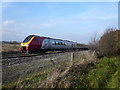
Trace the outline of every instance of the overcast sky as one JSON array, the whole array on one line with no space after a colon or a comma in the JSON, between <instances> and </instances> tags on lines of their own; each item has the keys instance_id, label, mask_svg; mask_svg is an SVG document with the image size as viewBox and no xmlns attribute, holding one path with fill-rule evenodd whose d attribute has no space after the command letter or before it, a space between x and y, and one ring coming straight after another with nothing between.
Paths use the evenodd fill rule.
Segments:
<instances>
[{"instance_id":1,"label":"overcast sky","mask_svg":"<svg viewBox=\"0 0 120 90\"><path fill-rule=\"evenodd\" d=\"M3 25L2 36L2 40L12 40L21 41L27 36L31 34L39 35L40 36L44 36L61 39L69 40L81 43L83 43L87 44L93 36L97 33L98 37L103 33L106 28L112 28L110 27L117 28L118 28L118 3L116 2L15 2L6 2L2 3L2 21Z\"/></svg>"}]
</instances>

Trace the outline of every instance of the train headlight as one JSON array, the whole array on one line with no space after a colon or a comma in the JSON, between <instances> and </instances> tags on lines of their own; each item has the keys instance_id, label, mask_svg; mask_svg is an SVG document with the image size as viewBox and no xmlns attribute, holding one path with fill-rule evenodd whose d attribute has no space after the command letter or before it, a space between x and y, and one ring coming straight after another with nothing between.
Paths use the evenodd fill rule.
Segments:
<instances>
[{"instance_id":1,"label":"train headlight","mask_svg":"<svg viewBox=\"0 0 120 90\"><path fill-rule=\"evenodd\" d=\"M22 43L21 42L21 46L28 47L30 45Z\"/></svg>"},{"instance_id":2,"label":"train headlight","mask_svg":"<svg viewBox=\"0 0 120 90\"><path fill-rule=\"evenodd\" d=\"M26 44L25 46L28 47L30 45Z\"/></svg>"}]
</instances>

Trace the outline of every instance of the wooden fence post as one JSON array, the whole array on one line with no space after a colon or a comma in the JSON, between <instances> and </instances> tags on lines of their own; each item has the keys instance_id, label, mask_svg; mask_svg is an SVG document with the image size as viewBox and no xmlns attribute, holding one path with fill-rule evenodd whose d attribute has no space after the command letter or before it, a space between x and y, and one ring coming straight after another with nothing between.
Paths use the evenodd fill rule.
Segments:
<instances>
[{"instance_id":1,"label":"wooden fence post","mask_svg":"<svg viewBox=\"0 0 120 90\"><path fill-rule=\"evenodd\" d=\"M72 51L71 56L71 60L73 66L74 64L74 53Z\"/></svg>"}]
</instances>

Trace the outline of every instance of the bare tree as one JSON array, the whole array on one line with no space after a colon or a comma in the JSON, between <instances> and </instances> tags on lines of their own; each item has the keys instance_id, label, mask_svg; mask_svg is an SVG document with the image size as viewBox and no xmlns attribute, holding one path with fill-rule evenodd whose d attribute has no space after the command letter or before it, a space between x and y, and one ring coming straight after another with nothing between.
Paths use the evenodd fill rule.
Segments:
<instances>
[{"instance_id":1,"label":"bare tree","mask_svg":"<svg viewBox=\"0 0 120 90\"><path fill-rule=\"evenodd\" d=\"M99 41L97 37L97 33L94 33L96 34L92 37L90 43L89 41L89 45L91 49L92 50L96 50L94 51L98 50L98 41Z\"/></svg>"}]
</instances>

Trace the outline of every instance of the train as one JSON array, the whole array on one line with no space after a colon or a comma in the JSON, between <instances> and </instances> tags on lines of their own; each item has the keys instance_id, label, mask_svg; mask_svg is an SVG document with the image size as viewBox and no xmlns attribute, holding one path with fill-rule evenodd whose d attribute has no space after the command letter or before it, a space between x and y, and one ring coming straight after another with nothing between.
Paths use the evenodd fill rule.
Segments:
<instances>
[{"instance_id":1,"label":"train","mask_svg":"<svg viewBox=\"0 0 120 90\"><path fill-rule=\"evenodd\" d=\"M83 45L76 42L65 40L60 39L56 39L48 37L44 37L36 35L30 35L26 37L21 44L21 48L19 49L23 52L21 53L28 52L26 53L40 52L55 51L63 51L81 49L87 50L88 48Z\"/></svg>"}]
</instances>

